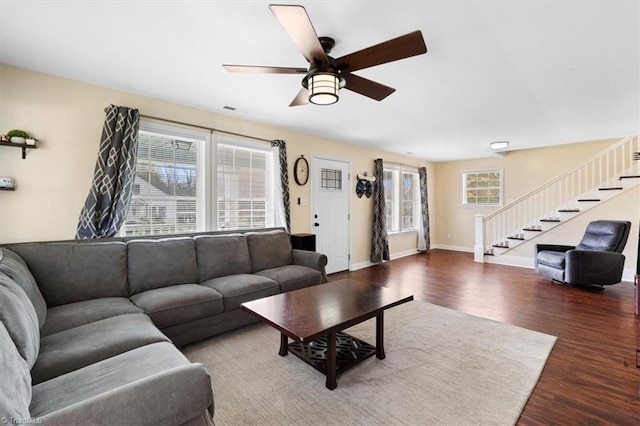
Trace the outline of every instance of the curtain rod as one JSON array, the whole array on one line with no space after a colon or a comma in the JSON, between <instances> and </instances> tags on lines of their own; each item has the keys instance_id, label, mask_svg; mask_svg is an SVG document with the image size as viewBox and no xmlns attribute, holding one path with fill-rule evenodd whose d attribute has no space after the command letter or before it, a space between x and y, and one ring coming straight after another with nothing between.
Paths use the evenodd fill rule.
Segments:
<instances>
[{"instance_id":1,"label":"curtain rod","mask_svg":"<svg viewBox=\"0 0 640 426\"><path fill-rule=\"evenodd\" d=\"M173 120L141 114L139 114L140 117L155 120L157 120L169 123L188 126L195 128L203 129L212 132L220 133L230 135L252 139L270 143L273 141L271 140L242 134L228 131L221 130L204 126Z\"/></svg>"}]
</instances>

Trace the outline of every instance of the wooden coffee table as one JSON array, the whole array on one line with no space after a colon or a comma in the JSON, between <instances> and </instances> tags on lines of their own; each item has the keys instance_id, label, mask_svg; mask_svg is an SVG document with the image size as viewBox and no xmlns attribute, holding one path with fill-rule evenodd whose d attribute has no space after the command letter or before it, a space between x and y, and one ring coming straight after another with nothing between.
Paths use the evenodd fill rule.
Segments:
<instances>
[{"instance_id":1,"label":"wooden coffee table","mask_svg":"<svg viewBox=\"0 0 640 426\"><path fill-rule=\"evenodd\" d=\"M276 295L241 304L242 310L261 319L281 332L281 340L279 354L284 357L290 352L321 372L326 376L326 387L331 390L337 387L337 375L375 354L379 360L385 358L383 341L384 331L383 313L387 309L412 300L414 296L406 292L372 285L351 279L345 279ZM347 334L343 330L376 316L376 342L375 346Z\"/></svg>"}]
</instances>

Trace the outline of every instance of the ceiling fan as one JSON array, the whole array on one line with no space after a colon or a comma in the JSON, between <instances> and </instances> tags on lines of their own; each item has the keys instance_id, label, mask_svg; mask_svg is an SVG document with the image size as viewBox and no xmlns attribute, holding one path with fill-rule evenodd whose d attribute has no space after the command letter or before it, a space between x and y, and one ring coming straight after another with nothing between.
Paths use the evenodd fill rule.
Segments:
<instances>
[{"instance_id":1,"label":"ceiling fan","mask_svg":"<svg viewBox=\"0 0 640 426\"><path fill-rule=\"evenodd\" d=\"M373 99L381 101L396 90L393 88L356 75L351 72L426 53L427 49L421 31L416 31L381 43L338 58L328 56L336 41L329 37L318 37L304 7L297 5L283 5L273 4L268 6L309 64L308 68L242 65L222 65L228 72L249 73L296 74L304 74L302 88L289 106L297 106L312 103L322 105L328 105L337 102L339 89L344 88Z\"/></svg>"}]
</instances>

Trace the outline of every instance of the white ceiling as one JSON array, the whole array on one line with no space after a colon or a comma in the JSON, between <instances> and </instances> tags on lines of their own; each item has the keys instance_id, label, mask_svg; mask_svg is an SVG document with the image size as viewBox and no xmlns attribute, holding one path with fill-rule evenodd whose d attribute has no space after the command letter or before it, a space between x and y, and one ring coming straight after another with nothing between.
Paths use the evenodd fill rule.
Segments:
<instances>
[{"instance_id":1,"label":"white ceiling","mask_svg":"<svg viewBox=\"0 0 640 426\"><path fill-rule=\"evenodd\" d=\"M286 2L304 5L318 35L337 39L331 56L338 57L418 29L422 32L429 50L427 54L359 71L355 73L398 89L381 103L342 89L339 102L331 106L288 106L300 87L300 75L229 74L221 68L222 63L304 67L308 65L268 8L267 1L86 1L0 1L0 62L7 64L149 96L355 144L374 147L436 161L491 157L490 141L510 140L510 150L639 134L640 84L640 3L636 1L346 1ZM226 104L238 108L234 113L221 108Z\"/></svg>"}]
</instances>

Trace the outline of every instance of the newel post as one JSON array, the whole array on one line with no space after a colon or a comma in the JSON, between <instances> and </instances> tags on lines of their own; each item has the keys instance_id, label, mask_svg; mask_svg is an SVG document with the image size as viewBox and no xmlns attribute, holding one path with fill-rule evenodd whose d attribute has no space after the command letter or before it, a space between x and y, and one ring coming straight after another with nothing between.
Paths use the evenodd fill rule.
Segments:
<instances>
[{"instance_id":1,"label":"newel post","mask_svg":"<svg viewBox=\"0 0 640 426\"><path fill-rule=\"evenodd\" d=\"M484 237L483 214L475 214L475 234L474 257L474 261L477 262L484 263Z\"/></svg>"}]
</instances>

